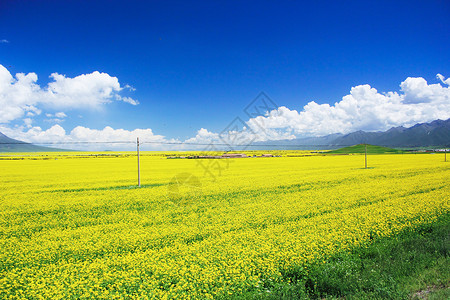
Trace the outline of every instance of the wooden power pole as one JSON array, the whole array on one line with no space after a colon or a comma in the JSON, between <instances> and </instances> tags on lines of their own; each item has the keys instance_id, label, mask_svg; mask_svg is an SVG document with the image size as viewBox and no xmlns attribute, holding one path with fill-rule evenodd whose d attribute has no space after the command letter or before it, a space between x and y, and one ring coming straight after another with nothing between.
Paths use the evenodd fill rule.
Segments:
<instances>
[{"instance_id":1,"label":"wooden power pole","mask_svg":"<svg viewBox=\"0 0 450 300\"><path fill-rule=\"evenodd\" d=\"M137 155L138 171L138 187L142 186L141 185L140 170L140 160L139 143L139 137L137 137Z\"/></svg>"}]
</instances>

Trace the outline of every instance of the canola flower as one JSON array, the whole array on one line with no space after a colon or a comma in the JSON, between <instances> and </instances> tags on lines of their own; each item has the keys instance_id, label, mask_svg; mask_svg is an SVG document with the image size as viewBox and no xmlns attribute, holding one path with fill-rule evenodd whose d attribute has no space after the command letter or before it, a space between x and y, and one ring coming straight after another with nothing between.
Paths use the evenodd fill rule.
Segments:
<instances>
[{"instance_id":1,"label":"canola flower","mask_svg":"<svg viewBox=\"0 0 450 300\"><path fill-rule=\"evenodd\" d=\"M449 167L439 155L370 155L370 169L362 169L363 156L321 156L231 159L228 168L215 178L208 176L195 160L167 160L163 153L149 153L141 158L142 188L136 188L136 161L132 154L114 157L48 155L46 160L33 157L21 160L0 160L0 299L30 298L45 299L79 298L84 299L205 299L238 294L250 290L266 292L275 282L290 281L288 274L294 270L301 270L307 276L310 264L324 261L335 253L366 245L378 237L393 235L403 229L430 222L449 211ZM174 175L187 172L196 176L202 184L200 193L188 188L181 189L178 196L168 195L168 187Z\"/></svg>"}]
</instances>

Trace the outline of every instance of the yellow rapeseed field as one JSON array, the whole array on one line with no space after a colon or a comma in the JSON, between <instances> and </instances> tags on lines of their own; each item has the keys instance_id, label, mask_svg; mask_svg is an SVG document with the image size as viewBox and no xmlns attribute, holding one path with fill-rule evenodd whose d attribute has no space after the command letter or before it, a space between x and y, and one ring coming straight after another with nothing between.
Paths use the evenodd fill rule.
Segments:
<instances>
[{"instance_id":1,"label":"yellow rapeseed field","mask_svg":"<svg viewBox=\"0 0 450 300\"><path fill-rule=\"evenodd\" d=\"M141 160L142 187L137 189L136 157L130 154L118 156L95 156L61 153L44 156L17 157L13 160L0 158L0 299L82 299L93 298L116 299L203 299L238 294L249 290L265 292L274 283L288 280L287 274L292 270L302 270L306 275L311 264L323 261L339 251L346 251L354 247L363 247L378 237L392 235L405 228L432 221L449 211L449 164L443 162L443 154L369 155L369 169L364 169L364 155L249 158L218 160L166 159L163 153L143 153Z\"/></svg>"}]
</instances>

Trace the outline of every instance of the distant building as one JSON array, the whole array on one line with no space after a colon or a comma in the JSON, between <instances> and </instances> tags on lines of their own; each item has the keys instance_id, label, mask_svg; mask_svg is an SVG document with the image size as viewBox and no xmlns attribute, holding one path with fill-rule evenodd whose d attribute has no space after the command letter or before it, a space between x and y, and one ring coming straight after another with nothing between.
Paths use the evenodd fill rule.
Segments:
<instances>
[{"instance_id":1,"label":"distant building","mask_svg":"<svg viewBox=\"0 0 450 300\"><path fill-rule=\"evenodd\" d=\"M175 158L184 159L217 159L236 158L245 158L249 157L245 154L241 153L227 153L220 156L201 155L187 156L178 156L180 157L172 156L168 156L167 159L177 159ZM273 155L268 153L266 157L273 157Z\"/></svg>"},{"instance_id":2,"label":"distant building","mask_svg":"<svg viewBox=\"0 0 450 300\"><path fill-rule=\"evenodd\" d=\"M262 157L273 157L273 154L262 154L261 158Z\"/></svg>"},{"instance_id":3,"label":"distant building","mask_svg":"<svg viewBox=\"0 0 450 300\"><path fill-rule=\"evenodd\" d=\"M228 154L223 154L222 157L225 158L247 158L247 155L242 153L226 153Z\"/></svg>"}]
</instances>

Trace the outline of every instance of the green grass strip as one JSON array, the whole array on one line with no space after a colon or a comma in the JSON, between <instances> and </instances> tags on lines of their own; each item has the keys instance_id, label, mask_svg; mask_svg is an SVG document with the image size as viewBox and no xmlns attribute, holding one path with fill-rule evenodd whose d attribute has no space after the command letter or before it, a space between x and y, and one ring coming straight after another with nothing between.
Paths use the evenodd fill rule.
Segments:
<instances>
[{"instance_id":1,"label":"green grass strip","mask_svg":"<svg viewBox=\"0 0 450 300\"><path fill-rule=\"evenodd\" d=\"M450 299L450 262L449 258L450 240L450 214L446 214L431 224L424 224L415 228L410 228L394 236L378 239L366 247L354 249L350 252L336 254L325 263L312 265L307 275L302 268L284 273L285 283L277 283L271 286L267 286L265 292L251 291L236 297L236 299Z\"/></svg>"}]
</instances>

